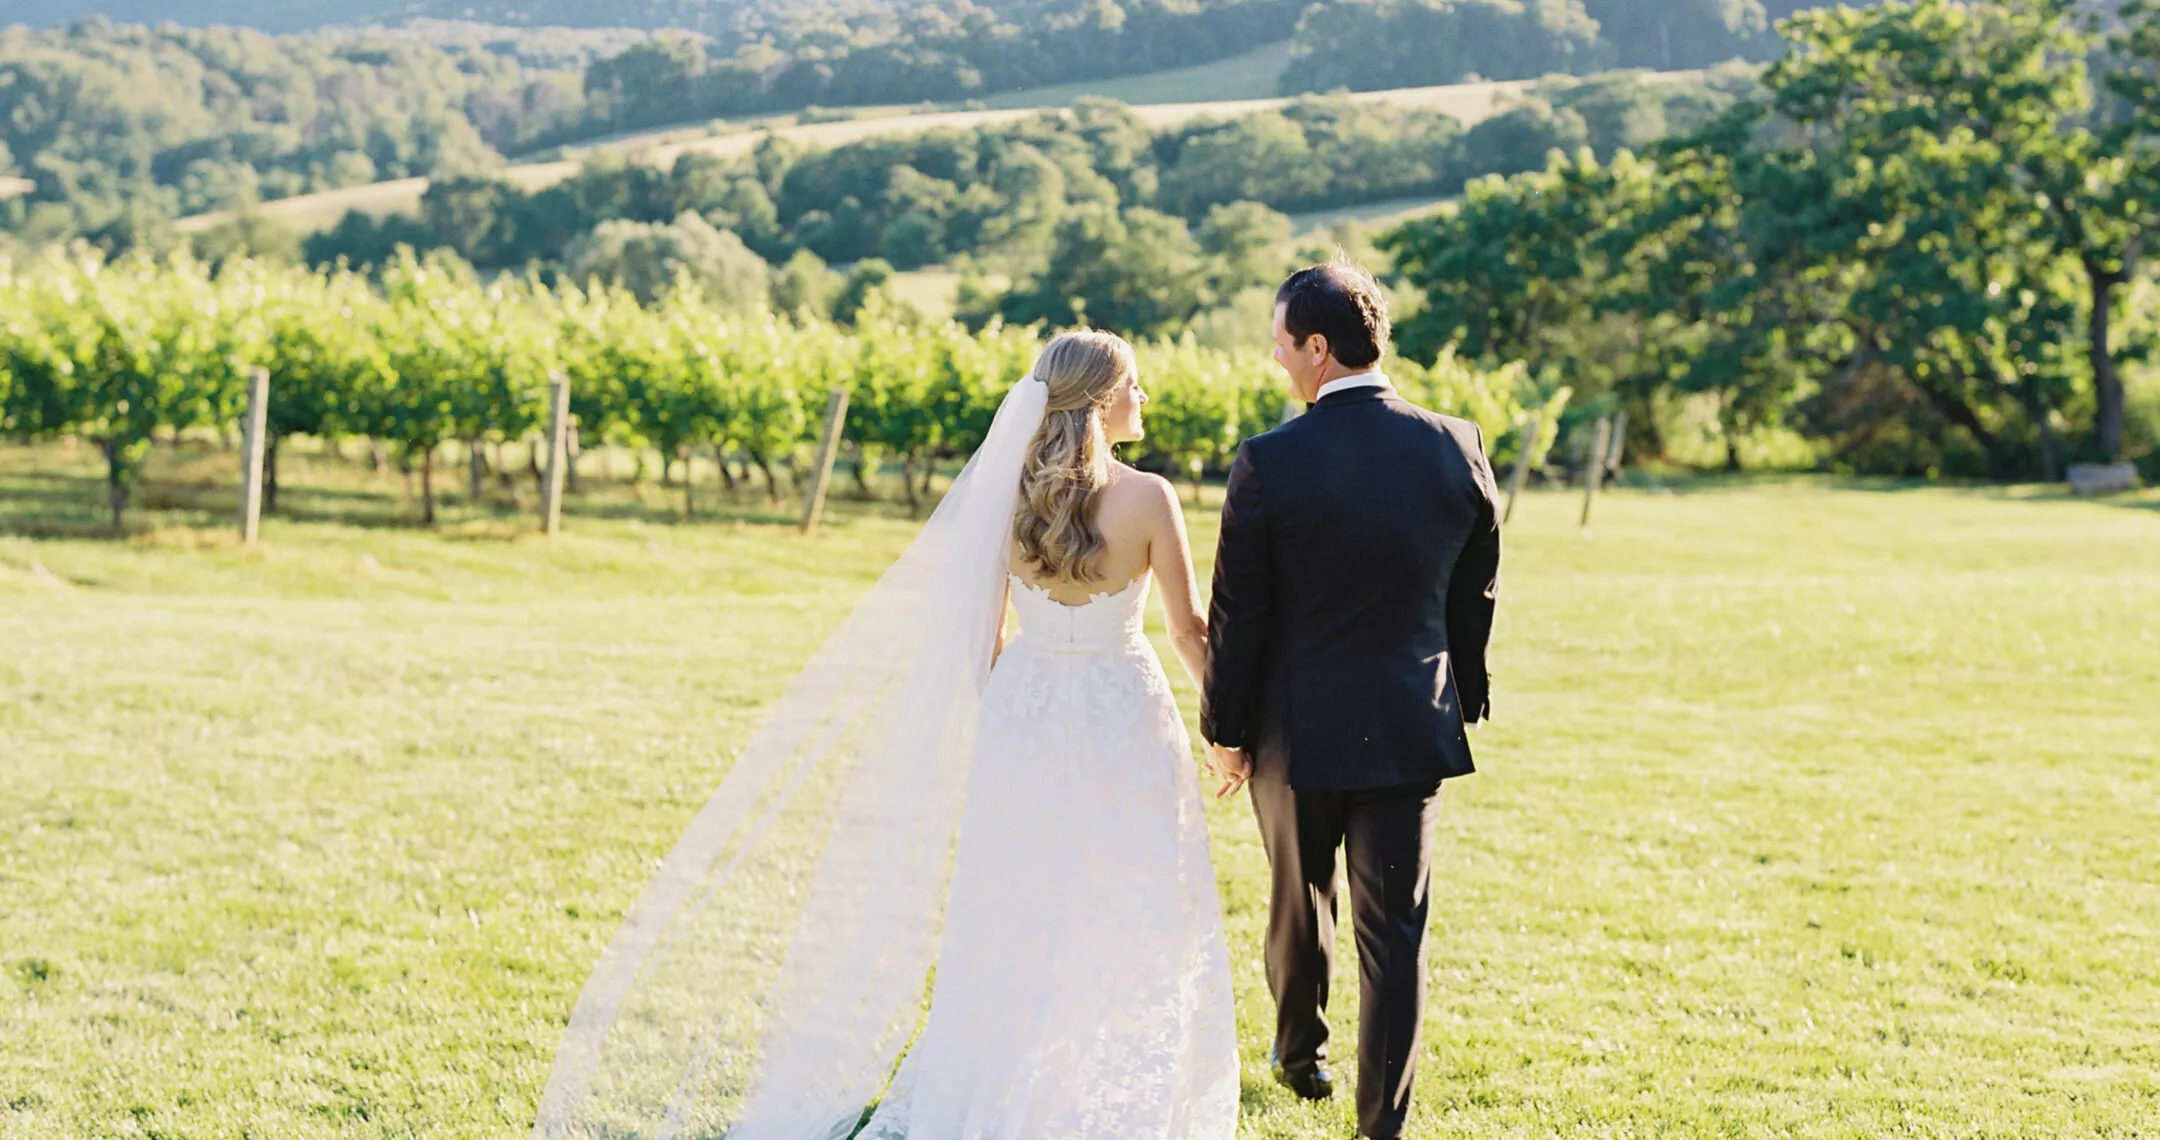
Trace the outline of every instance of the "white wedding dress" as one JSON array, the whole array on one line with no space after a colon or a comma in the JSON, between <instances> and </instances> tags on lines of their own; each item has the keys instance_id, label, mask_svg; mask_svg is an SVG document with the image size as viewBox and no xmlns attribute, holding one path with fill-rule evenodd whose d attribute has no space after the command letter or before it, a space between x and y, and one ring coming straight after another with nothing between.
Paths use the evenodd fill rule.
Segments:
<instances>
[{"instance_id":1,"label":"white wedding dress","mask_svg":"<svg viewBox=\"0 0 2160 1140\"><path fill-rule=\"evenodd\" d=\"M1007 589L1020 472L1047 407L1047 388L1030 375L1009 391L984 441L919 534L789 685L665 858L592 969L566 1027L531 1133L542 1140L1233 1140L1239 1097L1231 987L1193 755L1161 665L1142 633L1147 576L1077 608L1020 582L1010 588L1022 632L991 665Z\"/></svg>"},{"instance_id":2,"label":"white wedding dress","mask_svg":"<svg viewBox=\"0 0 2160 1140\"><path fill-rule=\"evenodd\" d=\"M1149 577L1144 575L1121 590L1073 607L1014 577L1012 599L1022 630L1001 655L984 689L932 999L925 1026L861 1140L1229 1140L1234 1137L1239 1094L1232 993L1201 798L1187 735L1159 660L1142 632Z\"/></svg>"}]
</instances>

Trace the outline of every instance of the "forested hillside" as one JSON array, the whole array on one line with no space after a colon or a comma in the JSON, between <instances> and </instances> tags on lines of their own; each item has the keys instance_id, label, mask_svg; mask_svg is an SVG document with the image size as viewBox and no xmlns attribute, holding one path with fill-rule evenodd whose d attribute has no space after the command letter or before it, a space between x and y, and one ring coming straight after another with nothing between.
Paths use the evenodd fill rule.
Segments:
<instances>
[{"instance_id":1,"label":"forested hillside","mask_svg":"<svg viewBox=\"0 0 2160 1140\"><path fill-rule=\"evenodd\" d=\"M692 26L695 32L523 27L426 18L427 11L518 21L570 20L573 13L529 5L411 5L378 12L365 2L340 10L345 18L396 16L398 24L280 36L231 27L147 27L93 19L61 27L0 29L0 176L20 175L33 188L0 205L0 227L33 242L85 233L110 249L158 241L171 218L380 180L481 174L525 151L632 130L813 106L959 101L992 91L1200 63L1299 34L1286 86L1318 89L1437 83L1476 72L1495 79L1592 70L1642 59L1698 65L1767 44L1756 0L1688 0L1731 5L1733 35L1672 38L1661 8L1644 0L1590 0L1626 41L1611 43L1577 0L1444 0L1340 0L1299 13L1301 0L1138 0L1124 4L1011 0L992 6L945 0L902 6L846 3L681 4L609 9L609 18Z\"/></svg>"},{"instance_id":2,"label":"forested hillside","mask_svg":"<svg viewBox=\"0 0 2160 1140\"><path fill-rule=\"evenodd\" d=\"M84 232L123 247L153 232L173 216L383 179L489 169L511 152L579 124L584 102L579 69L596 50L580 51L575 40L552 35L532 60L521 60L513 41L491 49L447 49L409 38L337 36L277 37L241 28L152 29L93 21L64 29L0 31L0 174L17 173L36 185L29 195L0 209L9 229L34 241Z\"/></svg>"},{"instance_id":3,"label":"forested hillside","mask_svg":"<svg viewBox=\"0 0 2160 1140\"><path fill-rule=\"evenodd\" d=\"M1473 77L1508 79L1555 73L1586 74L1611 67L1642 66L1664 69L1699 67L1735 58L1766 59L1776 55L1778 43L1761 0L1339 0L1307 9L1297 28L1292 63L1283 76L1290 91L1363 90L1454 83Z\"/></svg>"},{"instance_id":4,"label":"forested hillside","mask_svg":"<svg viewBox=\"0 0 2160 1140\"><path fill-rule=\"evenodd\" d=\"M666 170L618 158L591 163L575 178L535 193L489 178L442 179L426 192L418 219L356 215L306 243L308 261L383 265L400 245L448 249L483 269L518 269L537 263L549 274L620 278L652 296L680 270L721 292L766 275L762 261L787 266L784 289L801 291L827 264L880 259L902 269L958 262L976 278L966 307L975 316L1070 324L1083 306L1090 322L1137 333L1176 334L1203 311L1275 273L1291 232L1284 213L1455 193L1473 176L1541 168L1549 151L1586 147L1601 157L1709 123L1752 83L1742 71L1709 83L1649 79L1630 73L1546 84L1470 130L1432 109L1314 96L1282 107L1153 133L1130 109L1103 100L1005 125L880 138L823 151L771 138L743 159L689 152Z\"/></svg>"}]
</instances>

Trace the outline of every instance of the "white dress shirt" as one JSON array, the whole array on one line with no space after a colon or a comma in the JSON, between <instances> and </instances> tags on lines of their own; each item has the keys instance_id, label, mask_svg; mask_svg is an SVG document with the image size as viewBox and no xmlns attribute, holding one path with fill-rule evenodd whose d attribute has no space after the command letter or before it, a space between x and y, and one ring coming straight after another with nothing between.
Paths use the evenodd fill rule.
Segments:
<instances>
[{"instance_id":1,"label":"white dress shirt","mask_svg":"<svg viewBox=\"0 0 2160 1140\"><path fill-rule=\"evenodd\" d=\"M1315 396L1315 402L1325 398L1331 393L1368 387L1391 388L1391 382L1383 373L1376 370L1343 376L1322 385Z\"/></svg>"}]
</instances>

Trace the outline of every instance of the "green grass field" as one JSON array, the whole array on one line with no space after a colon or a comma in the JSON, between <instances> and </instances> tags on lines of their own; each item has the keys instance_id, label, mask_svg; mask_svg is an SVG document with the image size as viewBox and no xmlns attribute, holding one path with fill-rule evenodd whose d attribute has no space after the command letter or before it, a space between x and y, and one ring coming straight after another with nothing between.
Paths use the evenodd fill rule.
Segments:
<instances>
[{"instance_id":1,"label":"green grass field","mask_svg":"<svg viewBox=\"0 0 2160 1140\"><path fill-rule=\"evenodd\" d=\"M1637 483L1600 499L1595 529L1577 533L1573 494L1532 493L1509 529L1493 723L1476 733L1482 773L1449 787L1438 843L1427 1046L1415 1136L2153 1136L2160 1111L2160 496L2087 504L2032 490L1964 490L1786 480ZM482 505L450 501L435 533L408 527L397 479L289 456L287 507L251 553L228 533L229 455L159 449L129 538L101 537L95 471L84 453L0 447L0 909L0 1137L518 1137L529 1124L561 1025L599 948L768 702L913 531L900 510L841 498L826 534L807 540L748 498L682 523L679 490L588 483L563 538L545 544L499 485ZM1241 1008L1247 1137L1348 1137L1348 1098L1311 1110L1266 1080L1262 861L1245 804L1222 802L1211 816ZM1347 1027L1356 995L1345 958L1336 1016ZM1198 510L1194 540L1206 558L1214 525Z\"/></svg>"},{"instance_id":2,"label":"green grass field","mask_svg":"<svg viewBox=\"0 0 2160 1140\"><path fill-rule=\"evenodd\" d=\"M990 96L982 101L989 108L1065 107L1086 96L1109 97L1128 104L1164 104L1271 98L1279 94L1279 81L1291 55L1288 41L1257 48L1210 63L1150 73L1040 87Z\"/></svg>"},{"instance_id":3,"label":"green grass field","mask_svg":"<svg viewBox=\"0 0 2160 1140\"><path fill-rule=\"evenodd\" d=\"M1297 213L1290 216L1294 231L1300 236L1328 230L1344 222L1358 223L1375 230L1438 211L1450 204L1459 200L1459 196L1401 198L1353 206Z\"/></svg>"}]
</instances>

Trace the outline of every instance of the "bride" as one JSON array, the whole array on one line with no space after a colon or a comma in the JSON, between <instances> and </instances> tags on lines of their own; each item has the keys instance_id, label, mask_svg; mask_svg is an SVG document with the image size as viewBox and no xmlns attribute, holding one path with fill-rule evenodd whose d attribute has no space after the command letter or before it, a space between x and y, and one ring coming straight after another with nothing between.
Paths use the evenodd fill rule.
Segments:
<instances>
[{"instance_id":1,"label":"bride","mask_svg":"<svg viewBox=\"0 0 2160 1140\"><path fill-rule=\"evenodd\" d=\"M573 1014L542 1101L535 1137L723 1137L744 1140L1230 1140L1239 1094L1230 981L1199 789L1186 732L1142 623L1151 580L1159 582L1177 655L1196 680L1205 672L1206 629L1180 510L1169 483L1113 461L1112 445L1141 438L1144 396L1130 345L1109 333L1059 335L1006 397L985 441L915 542L805 669L665 862L596 967Z\"/></svg>"}]
</instances>

